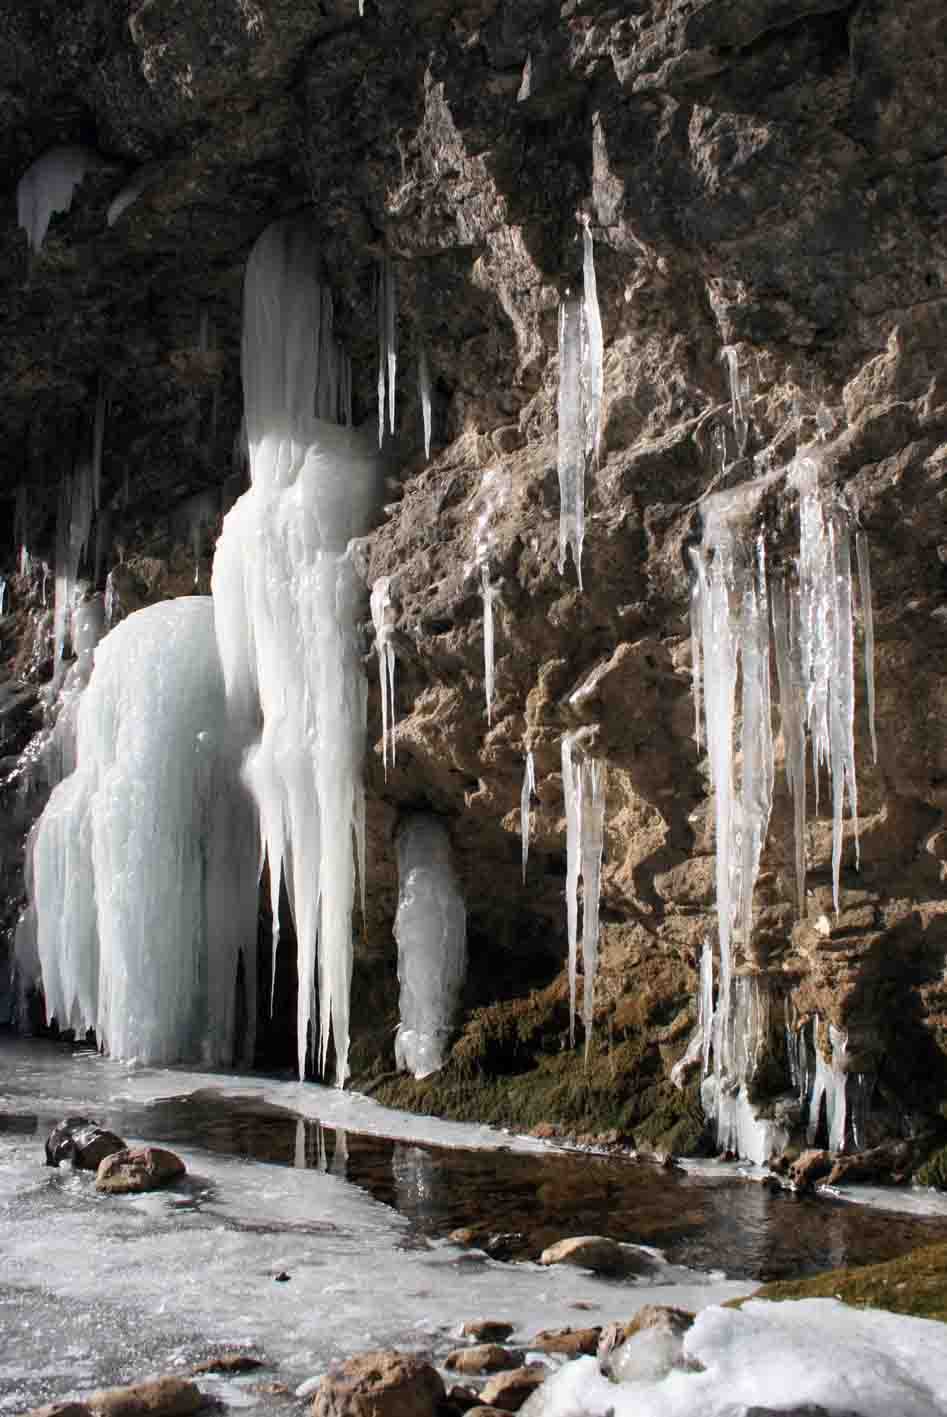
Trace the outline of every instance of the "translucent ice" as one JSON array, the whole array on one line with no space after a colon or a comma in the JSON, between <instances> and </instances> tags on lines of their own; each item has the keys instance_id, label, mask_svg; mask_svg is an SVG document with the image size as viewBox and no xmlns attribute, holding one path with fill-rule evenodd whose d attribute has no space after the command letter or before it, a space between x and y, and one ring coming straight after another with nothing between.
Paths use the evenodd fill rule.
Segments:
<instances>
[{"instance_id":1,"label":"translucent ice","mask_svg":"<svg viewBox=\"0 0 947 1417\"><path fill-rule=\"evenodd\" d=\"M373 583L370 599L371 614L376 636L375 648L378 659L379 681L382 711L383 747L383 764L386 780L388 771L389 746L392 767L395 761L395 656L392 640L395 616L390 594L390 577L380 577Z\"/></svg>"},{"instance_id":2,"label":"translucent ice","mask_svg":"<svg viewBox=\"0 0 947 1417\"><path fill-rule=\"evenodd\" d=\"M745 404L749 391L748 383L741 372L738 352L735 346L727 345L721 351L721 356L727 366L731 399L731 411L737 458L742 458L746 450L749 428Z\"/></svg>"},{"instance_id":3,"label":"translucent ice","mask_svg":"<svg viewBox=\"0 0 947 1417\"><path fill-rule=\"evenodd\" d=\"M814 1146L824 1103L828 1136L828 1149L838 1152L843 1150L846 1138L847 1104L847 1073L846 1068L847 1034L830 1024L828 1029L831 1052L831 1063L826 1063L818 1043L819 1019L813 1021L813 1044L814 1068L809 1096L807 1139L809 1145Z\"/></svg>"},{"instance_id":4,"label":"translucent ice","mask_svg":"<svg viewBox=\"0 0 947 1417\"><path fill-rule=\"evenodd\" d=\"M246 746L245 775L258 807L264 849L268 858L274 922L278 922L280 882L285 879L298 939L297 1047L300 1076L305 1073L310 1022L324 1069L331 1037L339 1086L347 1075L353 913L357 861L364 862L364 792L362 777L367 698L359 632L361 584L346 548L350 539L368 530L381 493L378 461L362 434L313 416L320 389L340 385L326 363L342 368L339 347L317 336L326 308L311 230L302 220L276 222L263 233L250 255L245 278L242 370L251 485L225 519L213 569L215 617L231 718ZM318 954L319 1028L313 1024Z\"/></svg>"},{"instance_id":5,"label":"translucent ice","mask_svg":"<svg viewBox=\"0 0 947 1417\"><path fill-rule=\"evenodd\" d=\"M91 149L76 145L63 145L50 149L35 161L20 178L17 188L17 223L26 233L30 249L36 253L42 248L52 214L69 211L75 190L90 169L98 166L101 160Z\"/></svg>"},{"instance_id":6,"label":"translucent ice","mask_svg":"<svg viewBox=\"0 0 947 1417\"><path fill-rule=\"evenodd\" d=\"M529 849L531 818L531 800L535 790L535 773L533 753L529 750L526 755L521 793L521 810L520 814L522 857L522 877L525 885Z\"/></svg>"},{"instance_id":7,"label":"translucent ice","mask_svg":"<svg viewBox=\"0 0 947 1417\"><path fill-rule=\"evenodd\" d=\"M426 350L421 348L418 358L418 380L421 405L424 440L425 458L429 460L430 454L432 423L432 386L429 365Z\"/></svg>"},{"instance_id":8,"label":"translucent ice","mask_svg":"<svg viewBox=\"0 0 947 1417\"><path fill-rule=\"evenodd\" d=\"M492 710L494 691L494 617L493 613L494 591L490 581L488 563L481 565L481 590L483 603L484 625L483 629L484 645L485 691L486 709L488 724L492 724Z\"/></svg>"},{"instance_id":9,"label":"translucent ice","mask_svg":"<svg viewBox=\"0 0 947 1417\"><path fill-rule=\"evenodd\" d=\"M252 1035L256 939L254 862L258 851L250 805L238 781L238 763L229 748L225 719L224 686L216 651L212 604L208 598L181 598L158 604L129 617L97 646L95 667L78 709L77 769L55 789L38 825L32 855L38 945L48 1014L64 1027L95 1028L100 1042L116 1057L162 1063L197 1058L230 1063L234 1054L238 962L242 953L247 1018ZM84 635L91 625L76 631L81 663ZM252 1055L252 1036L241 1040Z\"/></svg>"},{"instance_id":10,"label":"translucent ice","mask_svg":"<svg viewBox=\"0 0 947 1417\"><path fill-rule=\"evenodd\" d=\"M466 913L460 884L451 862L450 840L442 823L432 816L416 815L406 819L399 830L397 844L399 878L399 896L394 931L398 946L398 972L400 984L400 1022L395 1041L396 1066L420 1079L443 1066L449 1032L466 972Z\"/></svg>"},{"instance_id":11,"label":"translucent ice","mask_svg":"<svg viewBox=\"0 0 947 1417\"><path fill-rule=\"evenodd\" d=\"M587 456L597 463L600 449L604 359L602 325L598 301L592 235L587 219L583 225L583 330L582 375L585 410L585 447Z\"/></svg>"},{"instance_id":12,"label":"translucent ice","mask_svg":"<svg viewBox=\"0 0 947 1417\"><path fill-rule=\"evenodd\" d=\"M574 1046L574 1023L576 1011L578 936L578 883L581 875L583 883L583 927L582 938L584 979L583 1010L586 1056L590 1042L594 1012L594 995L598 958L599 912L602 855L604 842L605 774L604 763L587 757L577 749L572 735L564 735L561 746L562 775L567 832L567 876L566 887L570 998L570 1041Z\"/></svg>"},{"instance_id":13,"label":"translucent ice","mask_svg":"<svg viewBox=\"0 0 947 1417\"><path fill-rule=\"evenodd\" d=\"M581 369L582 343L582 300L568 295L560 304L559 315L558 468L560 503L559 544L559 571L564 572L567 551L570 547L580 589L582 586L581 562L584 533L585 435L582 411Z\"/></svg>"},{"instance_id":14,"label":"translucent ice","mask_svg":"<svg viewBox=\"0 0 947 1417\"><path fill-rule=\"evenodd\" d=\"M378 267L376 289L377 340L378 344L378 447L382 446L385 427L385 409L387 401L389 431L393 435L395 427L395 395L397 356L396 349L396 329L397 307L394 267L388 255L381 257Z\"/></svg>"}]
</instances>

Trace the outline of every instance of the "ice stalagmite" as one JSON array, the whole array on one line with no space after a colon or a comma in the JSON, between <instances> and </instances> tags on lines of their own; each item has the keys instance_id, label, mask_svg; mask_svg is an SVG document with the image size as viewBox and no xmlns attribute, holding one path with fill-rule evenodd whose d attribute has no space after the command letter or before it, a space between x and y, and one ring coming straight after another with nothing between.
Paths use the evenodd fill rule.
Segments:
<instances>
[{"instance_id":1,"label":"ice stalagmite","mask_svg":"<svg viewBox=\"0 0 947 1417\"><path fill-rule=\"evenodd\" d=\"M263 844L268 861L274 924L278 926L280 883L285 880L298 940L297 1048L300 1075L305 1074L310 1026L324 1068L331 1035L339 1086L347 1075L355 866L364 860L364 796L362 773L367 694L359 634L361 584L346 548L350 539L367 531L380 498L379 468L369 440L354 430L313 416L320 388L337 386L342 351L318 337L326 307L317 274L318 255L307 223L293 220L275 223L261 235L249 258L245 280L242 367L251 485L225 519L213 569L215 616L231 719L246 745L245 775L258 807ZM318 954L319 1026L313 1018Z\"/></svg>"},{"instance_id":2,"label":"ice stalagmite","mask_svg":"<svg viewBox=\"0 0 947 1417\"><path fill-rule=\"evenodd\" d=\"M583 927L582 938L584 975L583 1018L586 1034L586 1055L589 1047L594 1009L594 995L598 956L599 916L602 853L604 842L604 764L583 755L576 747L574 736L566 734L560 746L567 835L567 875L566 888L570 999L570 1043L574 1046L578 950L578 883L581 875L583 883Z\"/></svg>"},{"instance_id":3,"label":"ice stalagmite","mask_svg":"<svg viewBox=\"0 0 947 1417\"><path fill-rule=\"evenodd\" d=\"M230 1063L234 1055L238 965L242 953L246 1013L252 1033L256 939L254 863L258 852L251 805L239 782L239 759L231 752L210 599L182 598L158 604L131 616L98 644L94 669L78 709L77 769L54 790L37 828L31 857L37 937L48 1014L64 1027L95 1028L99 1041L116 1057L160 1063L191 1059ZM75 635L81 659L86 627L78 626ZM242 1039L245 1056L252 1056L252 1035Z\"/></svg>"},{"instance_id":4,"label":"ice stalagmite","mask_svg":"<svg viewBox=\"0 0 947 1417\"><path fill-rule=\"evenodd\" d=\"M522 855L522 877L525 885L529 850L531 819L531 800L535 790L535 771L532 751L527 751L521 793L521 810L520 814Z\"/></svg>"},{"instance_id":5,"label":"ice stalagmite","mask_svg":"<svg viewBox=\"0 0 947 1417\"><path fill-rule=\"evenodd\" d=\"M17 224L26 232L29 245L33 252L38 252L43 245L52 214L69 212L75 190L89 170L100 165L102 161L92 149L76 145L63 145L50 149L35 161L21 177L17 186Z\"/></svg>"},{"instance_id":6,"label":"ice stalagmite","mask_svg":"<svg viewBox=\"0 0 947 1417\"><path fill-rule=\"evenodd\" d=\"M395 1041L396 1066L421 1078L439 1069L444 1061L448 1035L466 972L466 913L461 887L451 862L450 842L445 828L436 818L419 814L406 819L399 830L397 840L399 895L394 931L398 946L398 973L400 984L400 1022Z\"/></svg>"},{"instance_id":7,"label":"ice stalagmite","mask_svg":"<svg viewBox=\"0 0 947 1417\"><path fill-rule=\"evenodd\" d=\"M418 358L418 379L422 416L425 456L426 460L430 458L430 453L432 426L432 387L430 371L426 350L421 348Z\"/></svg>"},{"instance_id":8,"label":"ice stalagmite","mask_svg":"<svg viewBox=\"0 0 947 1417\"><path fill-rule=\"evenodd\" d=\"M390 594L390 577L379 577L373 584L370 597L370 609L376 636L376 651L378 662L380 695L382 708L383 758L384 773L387 781L389 750L392 768L395 761L395 656L392 641L395 616Z\"/></svg>"}]
</instances>

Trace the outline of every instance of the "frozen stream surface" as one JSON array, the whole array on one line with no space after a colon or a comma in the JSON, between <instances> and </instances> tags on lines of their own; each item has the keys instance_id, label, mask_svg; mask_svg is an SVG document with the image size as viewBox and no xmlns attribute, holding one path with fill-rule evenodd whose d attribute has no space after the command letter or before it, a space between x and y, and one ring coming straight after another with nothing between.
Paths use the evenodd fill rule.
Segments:
<instances>
[{"instance_id":1,"label":"frozen stream surface","mask_svg":"<svg viewBox=\"0 0 947 1417\"><path fill-rule=\"evenodd\" d=\"M424 1189L423 1145L469 1149L502 1148L541 1160L551 1149L529 1139L394 1113L362 1098L319 1087L205 1073L137 1069L47 1045L3 1043L0 1051L0 1412L15 1412L87 1388L185 1369L218 1349L250 1346L273 1366L261 1375L298 1388L341 1357L382 1345L429 1352L438 1363L454 1345L462 1322L475 1317L507 1318L517 1325L513 1340L523 1346L538 1329L625 1320L647 1301L704 1310L688 1341L705 1371L651 1377L630 1385L605 1387L588 1360L566 1366L549 1395L548 1413L623 1413L739 1414L751 1399L783 1410L802 1393L834 1412L947 1413L947 1332L942 1325L847 1310L832 1301L807 1301L790 1320L781 1306L755 1304L744 1314L716 1307L756 1284L667 1260L655 1249L648 1279L606 1280L575 1270L499 1262L420 1232L410 1218L343 1179L347 1129L396 1139L402 1186ZM113 1126L161 1116L161 1100L214 1089L295 1110L300 1150L295 1166L253 1161L174 1143L188 1166L188 1177L167 1191L133 1199L97 1196L91 1174L44 1167L42 1145L49 1122L83 1112ZM250 1381L200 1380L206 1390L262 1415L295 1410L287 1399L252 1391ZM336 1129L331 1169L322 1171L306 1153L313 1131L305 1116ZM165 1140L164 1132L143 1124L139 1139Z\"/></svg>"}]
</instances>

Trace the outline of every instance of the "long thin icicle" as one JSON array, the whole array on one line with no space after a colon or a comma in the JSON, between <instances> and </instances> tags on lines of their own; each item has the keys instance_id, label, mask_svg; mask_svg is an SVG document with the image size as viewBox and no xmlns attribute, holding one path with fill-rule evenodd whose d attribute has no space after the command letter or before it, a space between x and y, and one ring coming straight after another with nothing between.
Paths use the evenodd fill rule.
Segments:
<instances>
[{"instance_id":1,"label":"long thin icicle","mask_svg":"<svg viewBox=\"0 0 947 1417\"><path fill-rule=\"evenodd\" d=\"M598 461L600 450L604 355L602 325L598 301L592 236L588 219L583 222L583 336L582 362L583 390L585 402L585 450L595 466Z\"/></svg>"},{"instance_id":2,"label":"long thin icicle","mask_svg":"<svg viewBox=\"0 0 947 1417\"><path fill-rule=\"evenodd\" d=\"M749 426L744 401L749 391L741 375L738 352L735 346L727 345L722 348L721 355L727 366L731 399L732 421L738 459L742 458L745 452L748 438Z\"/></svg>"},{"instance_id":3,"label":"long thin icicle","mask_svg":"<svg viewBox=\"0 0 947 1417\"><path fill-rule=\"evenodd\" d=\"M570 1000L570 1046L574 1046L575 1032L578 925L578 884L580 869L581 798L577 777L577 766L573 760L573 736L568 734L563 737L561 745L561 758L567 841L567 867L566 894L568 946L569 950L568 965Z\"/></svg>"},{"instance_id":4,"label":"long thin icicle","mask_svg":"<svg viewBox=\"0 0 947 1417\"><path fill-rule=\"evenodd\" d=\"M595 986L598 964L599 919L605 807L605 765L602 761L585 759L581 765L581 793L580 840L583 887L583 1019L585 1031L585 1056L587 1061L593 1026Z\"/></svg>"},{"instance_id":5,"label":"long thin icicle","mask_svg":"<svg viewBox=\"0 0 947 1417\"><path fill-rule=\"evenodd\" d=\"M585 460L585 441L582 411L581 374L582 326L582 301L569 295L560 304L559 317L558 465L560 499L559 552L558 568L561 575L565 568L567 548L571 548L580 590L582 586L581 558L584 535Z\"/></svg>"},{"instance_id":6,"label":"long thin icicle","mask_svg":"<svg viewBox=\"0 0 947 1417\"><path fill-rule=\"evenodd\" d=\"M867 538L863 530L856 530L856 548L860 593L864 631L864 664L867 696L870 737L874 763L878 761L875 715L874 634L869 552Z\"/></svg>"},{"instance_id":7,"label":"long thin icicle","mask_svg":"<svg viewBox=\"0 0 947 1417\"><path fill-rule=\"evenodd\" d=\"M380 449L384 439L386 397L387 401L389 431L393 436L395 429L395 396L397 361L396 342L397 307L394 268L390 258L386 255L380 259L377 272L376 299L378 353L378 444Z\"/></svg>"},{"instance_id":8,"label":"long thin icicle","mask_svg":"<svg viewBox=\"0 0 947 1417\"><path fill-rule=\"evenodd\" d=\"M525 885L526 879L531 827L531 800L535 790L535 772L533 755L531 749L526 755L521 793L521 811L522 877Z\"/></svg>"},{"instance_id":9,"label":"long thin icicle","mask_svg":"<svg viewBox=\"0 0 947 1417\"><path fill-rule=\"evenodd\" d=\"M395 764L395 656L392 641L394 625L394 613L390 593L390 577L379 577L373 584L370 599L371 614L376 636L376 651L378 662L383 734L383 763L386 781L388 773L389 743L391 766Z\"/></svg>"},{"instance_id":10,"label":"long thin icicle","mask_svg":"<svg viewBox=\"0 0 947 1417\"><path fill-rule=\"evenodd\" d=\"M495 676L494 639L494 589L490 583L488 563L484 562L481 566L481 582L484 618L483 629L485 677L485 695L488 724L492 726L492 712Z\"/></svg>"},{"instance_id":11,"label":"long thin icicle","mask_svg":"<svg viewBox=\"0 0 947 1417\"><path fill-rule=\"evenodd\" d=\"M430 459L430 453L432 426L432 386L429 365L426 351L422 346L418 358L418 379L422 416L425 458Z\"/></svg>"}]
</instances>

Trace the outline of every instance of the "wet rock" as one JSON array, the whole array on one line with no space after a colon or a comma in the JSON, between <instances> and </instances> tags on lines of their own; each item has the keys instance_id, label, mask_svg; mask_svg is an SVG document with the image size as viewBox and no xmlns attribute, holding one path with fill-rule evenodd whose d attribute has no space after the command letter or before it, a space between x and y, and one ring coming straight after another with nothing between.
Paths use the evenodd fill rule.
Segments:
<instances>
[{"instance_id":1,"label":"wet rock","mask_svg":"<svg viewBox=\"0 0 947 1417\"><path fill-rule=\"evenodd\" d=\"M600 1326L581 1329L566 1328L558 1331L542 1331L533 1338L529 1347L539 1351L560 1354L573 1358L579 1356L596 1354L602 1330Z\"/></svg>"},{"instance_id":2,"label":"wet rock","mask_svg":"<svg viewBox=\"0 0 947 1417\"><path fill-rule=\"evenodd\" d=\"M483 1238L483 1232L475 1226L463 1226L455 1229L449 1233L447 1238L453 1243L458 1245L469 1246L479 1245Z\"/></svg>"},{"instance_id":3,"label":"wet rock","mask_svg":"<svg viewBox=\"0 0 947 1417\"><path fill-rule=\"evenodd\" d=\"M797 1190L802 1191L811 1189L820 1181L827 1177L833 1166L833 1159L829 1151L810 1149L803 1152L791 1165L789 1169L790 1180Z\"/></svg>"},{"instance_id":4,"label":"wet rock","mask_svg":"<svg viewBox=\"0 0 947 1417\"><path fill-rule=\"evenodd\" d=\"M643 1272L653 1267L653 1262L642 1253L604 1236L578 1236L564 1239L545 1249L540 1256L539 1262L544 1265L568 1264L603 1274L620 1274L632 1272Z\"/></svg>"},{"instance_id":5,"label":"wet rock","mask_svg":"<svg viewBox=\"0 0 947 1417\"><path fill-rule=\"evenodd\" d=\"M480 1395L472 1389L455 1383L447 1392L447 1401L457 1410L465 1413L471 1409L480 1405Z\"/></svg>"},{"instance_id":6,"label":"wet rock","mask_svg":"<svg viewBox=\"0 0 947 1417\"><path fill-rule=\"evenodd\" d=\"M466 1374L493 1373L522 1366L524 1356L522 1352L505 1348L497 1344L484 1343L467 1348L453 1350L446 1358L445 1366L450 1370Z\"/></svg>"},{"instance_id":7,"label":"wet rock","mask_svg":"<svg viewBox=\"0 0 947 1417\"><path fill-rule=\"evenodd\" d=\"M198 1387L189 1381L174 1377L165 1377L128 1386L97 1391L88 1396L85 1400L94 1417L188 1417L203 1405L204 1399Z\"/></svg>"},{"instance_id":8,"label":"wet rock","mask_svg":"<svg viewBox=\"0 0 947 1417\"><path fill-rule=\"evenodd\" d=\"M66 1400L60 1402L56 1402L34 1409L27 1413L25 1417L91 1417L91 1408L84 1403L76 1401Z\"/></svg>"},{"instance_id":9,"label":"wet rock","mask_svg":"<svg viewBox=\"0 0 947 1417\"><path fill-rule=\"evenodd\" d=\"M135 1193L155 1190L169 1184L185 1173L186 1167L177 1154L162 1148L146 1146L124 1149L106 1157L99 1166L96 1178L96 1189L104 1193L117 1194Z\"/></svg>"},{"instance_id":10,"label":"wet rock","mask_svg":"<svg viewBox=\"0 0 947 1417\"><path fill-rule=\"evenodd\" d=\"M545 1380L549 1371L544 1364L534 1363L505 1372L500 1373L490 1379L481 1391L481 1399L485 1404L516 1412Z\"/></svg>"},{"instance_id":11,"label":"wet rock","mask_svg":"<svg viewBox=\"0 0 947 1417\"><path fill-rule=\"evenodd\" d=\"M506 1321L490 1319L480 1319L465 1322L462 1329L463 1335L485 1343L503 1343L514 1330L514 1325Z\"/></svg>"},{"instance_id":12,"label":"wet rock","mask_svg":"<svg viewBox=\"0 0 947 1417\"><path fill-rule=\"evenodd\" d=\"M312 1403L312 1417L435 1417L438 1406L445 1398L444 1384L435 1369L422 1359L393 1350L379 1350L352 1357L323 1379Z\"/></svg>"},{"instance_id":13,"label":"wet rock","mask_svg":"<svg viewBox=\"0 0 947 1417\"><path fill-rule=\"evenodd\" d=\"M49 1134L45 1144L46 1164L57 1168L62 1161L68 1161L77 1169L96 1170L104 1159L126 1148L126 1142L91 1119L83 1117L67 1117L58 1123Z\"/></svg>"}]
</instances>

